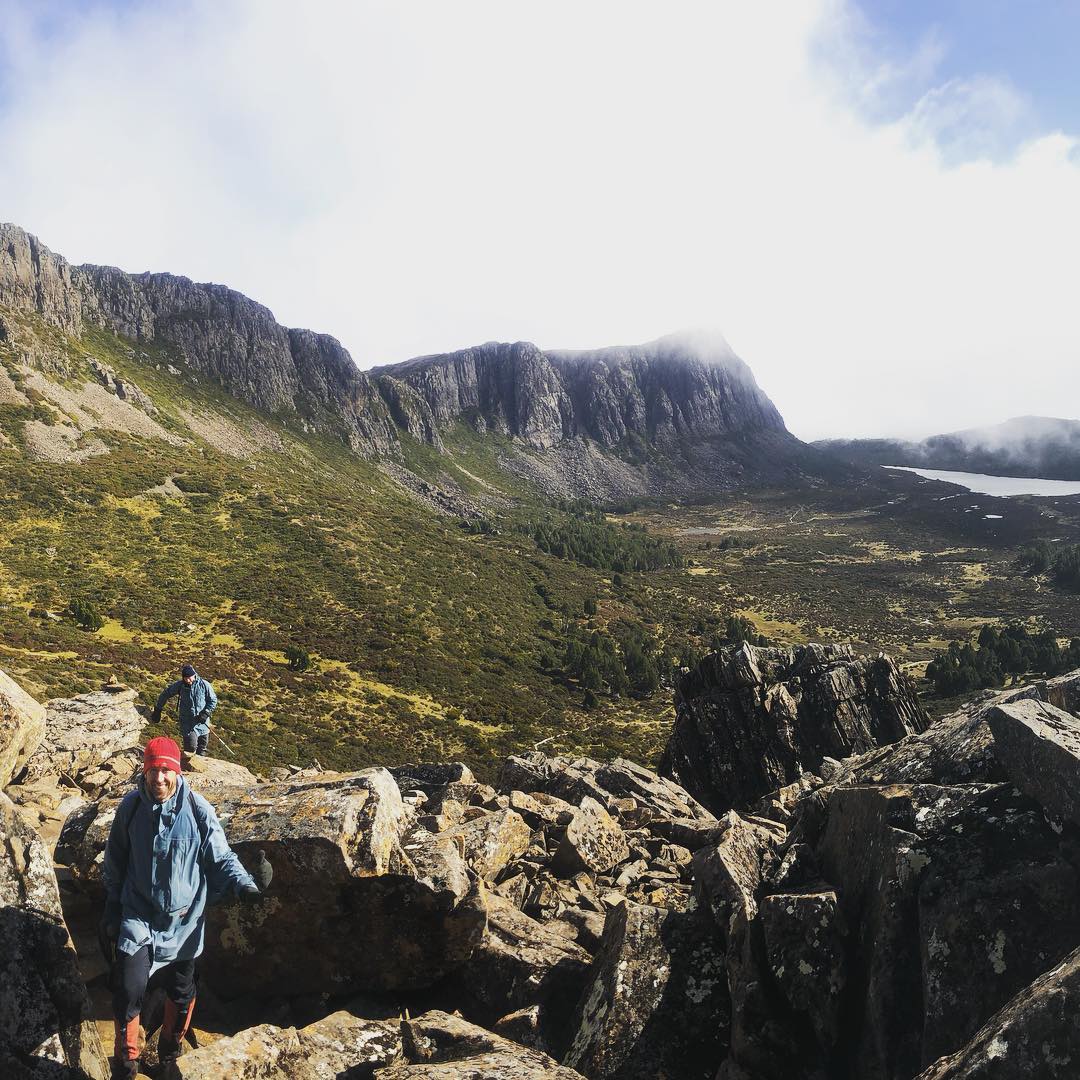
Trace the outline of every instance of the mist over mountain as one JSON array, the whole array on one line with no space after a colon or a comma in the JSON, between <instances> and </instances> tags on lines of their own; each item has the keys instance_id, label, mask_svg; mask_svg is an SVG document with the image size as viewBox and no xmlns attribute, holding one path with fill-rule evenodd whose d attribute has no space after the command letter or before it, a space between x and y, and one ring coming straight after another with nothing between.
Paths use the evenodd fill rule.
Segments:
<instances>
[{"instance_id":1,"label":"mist over mountain","mask_svg":"<svg viewBox=\"0 0 1080 1080\"><path fill-rule=\"evenodd\" d=\"M888 439L833 439L816 441L811 445L862 466L897 465L1000 475L1066 480L1080 480L1080 421L1040 416L1015 417L999 424L932 436L919 442Z\"/></svg>"},{"instance_id":2,"label":"mist over mountain","mask_svg":"<svg viewBox=\"0 0 1080 1080\"><path fill-rule=\"evenodd\" d=\"M680 333L647 344L578 352L540 349L530 342L485 344L361 372L340 342L328 335L280 326L267 308L223 285L197 283L169 273L130 274L112 267L71 265L16 225L0 225L0 306L34 313L70 337L79 337L87 326L99 327L137 342L169 344L194 376L210 378L240 400L278 418L343 438L359 456L403 460L410 438L444 453L454 453L446 437L464 425L479 437L501 436L506 466L557 495L598 498L661 493L700 493L752 482L790 481L837 470L834 464L795 438L748 368L719 336ZM26 346L27 361L49 364L37 343Z\"/></svg>"}]
</instances>

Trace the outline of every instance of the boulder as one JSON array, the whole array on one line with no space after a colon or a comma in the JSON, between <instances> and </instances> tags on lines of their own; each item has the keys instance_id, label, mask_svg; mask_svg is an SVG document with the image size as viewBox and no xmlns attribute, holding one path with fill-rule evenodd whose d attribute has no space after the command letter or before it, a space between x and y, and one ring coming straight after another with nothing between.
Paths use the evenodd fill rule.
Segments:
<instances>
[{"instance_id":1,"label":"boulder","mask_svg":"<svg viewBox=\"0 0 1080 1080\"><path fill-rule=\"evenodd\" d=\"M593 798L611 813L619 814L618 800L628 797L655 816L712 820L712 815L676 783L623 758L606 764L587 758L548 757L537 750L508 758L503 764L498 783L499 790L505 792L516 790L531 794L538 792L554 795L576 806L587 796Z\"/></svg>"},{"instance_id":2,"label":"boulder","mask_svg":"<svg viewBox=\"0 0 1080 1080\"><path fill-rule=\"evenodd\" d=\"M725 929L732 914L742 911L750 921L757 915L757 891L761 882L762 864L775 839L770 832L744 819L733 811L728 811L720 821L721 837L716 844L701 848L694 854L692 864L696 886L707 903L721 929Z\"/></svg>"},{"instance_id":3,"label":"boulder","mask_svg":"<svg viewBox=\"0 0 1080 1080\"><path fill-rule=\"evenodd\" d=\"M520 1010L535 1010L530 1021L535 1027L536 1039L529 1044L560 1057L565 1047L570 1016L581 993L592 957L564 934L525 915L499 896L488 896L488 931L469 959L454 978L449 996L472 1018L487 1027Z\"/></svg>"},{"instance_id":4,"label":"boulder","mask_svg":"<svg viewBox=\"0 0 1080 1080\"><path fill-rule=\"evenodd\" d=\"M4 672L0 670L0 790L7 786L22 770L36 750L44 735L46 712L45 708L28 694Z\"/></svg>"},{"instance_id":5,"label":"boulder","mask_svg":"<svg viewBox=\"0 0 1080 1080\"><path fill-rule=\"evenodd\" d=\"M823 889L813 892L791 894L775 893L761 900L761 921L771 974L794 1014L809 1019L819 1046L826 1053L837 1046L840 1029L840 1009L843 990L846 984L845 928L834 890Z\"/></svg>"},{"instance_id":6,"label":"boulder","mask_svg":"<svg viewBox=\"0 0 1080 1080\"><path fill-rule=\"evenodd\" d=\"M620 827L597 801L587 796L582 799L579 807L574 811L554 860L559 872L566 876L571 876L581 871L606 872L625 860L630 854L628 845Z\"/></svg>"},{"instance_id":7,"label":"boulder","mask_svg":"<svg viewBox=\"0 0 1080 1080\"><path fill-rule=\"evenodd\" d=\"M45 729L41 744L28 761L25 783L42 777L64 775L75 780L98 767L116 755L138 748L144 721L134 704L137 691L125 690L118 692L98 691L66 699L51 699L46 704Z\"/></svg>"},{"instance_id":8,"label":"boulder","mask_svg":"<svg viewBox=\"0 0 1080 1080\"><path fill-rule=\"evenodd\" d=\"M745 643L713 653L680 680L676 694L676 720L661 762L660 772L678 783L714 813L742 807L820 767L825 757L842 758L923 730L930 723L911 682L888 657L856 658L849 646L804 646L792 650L756 648Z\"/></svg>"},{"instance_id":9,"label":"boulder","mask_svg":"<svg viewBox=\"0 0 1080 1080\"><path fill-rule=\"evenodd\" d=\"M1080 720L1052 705L1037 701L1027 700L993 707L988 714L988 721L1002 767L1015 785L1041 805L1053 819L1080 825Z\"/></svg>"},{"instance_id":10,"label":"boulder","mask_svg":"<svg viewBox=\"0 0 1080 1080\"><path fill-rule=\"evenodd\" d=\"M1076 836L1054 831L1038 806L1004 785L855 787L835 790L828 796L826 824L816 845L816 856L826 880L835 888L840 912L850 932L847 1000L855 1004L853 1061L864 1075L912 1075L941 1055L956 1051L1012 996L1080 943L1080 845Z\"/></svg>"},{"instance_id":11,"label":"boulder","mask_svg":"<svg viewBox=\"0 0 1080 1080\"><path fill-rule=\"evenodd\" d=\"M86 1080L106 1080L110 1072L96 1025L92 1021L88 999L63 915L51 859L45 845L7 797L0 792L0 933L0 1076L14 1080L50 1080L61 1075Z\"/></svg>"},{"instance_id":12,"label":"boulder","mask_svg":"<svg viewBox=\"0 0 1080 1080\"><path fill-rule=\"evenodd\" d=\"M225 788L214 803L230 843L245 864L252 866L261 848L275 871L266 899L254 907L229 902L209 909L202 971L211 988L224 998L253 993L276 995L287 985L292 994L398 990L429 986L463 965L482 936L486 919L483 893L452 841L413 826L392 775L379 767L350 774L330 774L245 788ZM57 847L57 858L69 864L76 880L90 887L100 883L100 861L117 802L105 800L69 816Z\"/></svg>"},{"instance_id":13,"label":"boulder","mask_svg":"<svg viewBox=\"0 0 1080 1080\"><path fill-rule=\"evenodd\" d=\"M304 1028L283 1028L270 1024L263 1024L183 1054L178 1062L183 1080L325 1080L331 1078L372 1076L377 1067L391 1063L400 1056L401 1042L400 1025L397 1021L369 1020L353 1016L347 1012L338 1012Z\"/></svg>"},{"instance_id":14,"label":"boulder","mask_svg":"<svg viewBox=\"0 0 1080 1080\"><path fill-rule=\"evenodd\" d=\"M572 1038L563 1062L595 1079L647 1080L667 1076L690 1080L712 1080L726 1049L729 1008L722 942L711 919L699 913L681 913L625 902L609 911L602 940L571 1027Z\"/></svg>"},{"instance_id":15,"label":"boulder","mask_svg":"<svg viewBox=\"0 0 1080 1080\"><path fill-rule=\"evenodd\" d=\"M560 1064L544 1053L518 1044L470 1023L457 1016L431 1010L417 1018L402 1022L402 1061L375 1071L378 1080L515 1080L583 1080L580 1074Z\"/></svg>"},{"instance_id":16,"label":"boulder","mask_svg":"<svg viewBox=\"0 0 1080 1080\"><path fill-rule=\"evenodd\" d=\"M473 774L466 764L460 762L411 764L390 767L389 771L394 778L403 794L410 790L419 789L430 795L436 790L451 783L459 783L472 784L476 782Z\"/></svg>"},{"instance_id":17,"label":"boulder","mask_svg":"<svg viewBox=\"0 0 1080 1080\"><path fill-rule=\"evenodd\" d=\"M1025 987L998 1012L956 1053L941 1058L919 1075L918 1080L1071 1080L1080 1072L1080 1025L1076 1022L1080 1009L1080 948Z\"/></svg>"},{"instance_id":18,"label":"boulder","mask_svg":"<svg viewBox=\"0 0 1080 1080\"><path fill-rule=\"evenodd\" d=\"M446 829L441 835L450 842L458 844L470 869L486 881L493 882L504 869L528 848L533 832L518 813L508 809L495 812L484 812L472 819Z\"/></svg>"}]
</instances>

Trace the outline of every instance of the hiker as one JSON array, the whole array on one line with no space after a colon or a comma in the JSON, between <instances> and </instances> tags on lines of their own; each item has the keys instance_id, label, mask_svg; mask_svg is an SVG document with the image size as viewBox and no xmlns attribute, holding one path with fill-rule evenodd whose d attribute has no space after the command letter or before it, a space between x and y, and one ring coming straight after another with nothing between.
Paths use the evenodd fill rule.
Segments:
<instances>
[{"instance_id":1,"label":"hiker","mask_svg":"<svg viewBox=\"0 0 1080 1080\"><path fill-rule=\"evenodd\" d=\"M143 753L143 771L136 788L125 796L117 809L105 850L103 872L107 900L99 933L109 962L115 1027L113 1080L127 1080L138 1074L140 1011L148 988L162 986L167 999L157 1052L167 1076L190 1026L195 1000L194 960L202 952L207 901L231 893L248 903L261 900L261 891L228 844L213 807L182 778L180 747L169 737L155 737L148 742Z\"/></svg>"},{"instance_id":2,"label":"hiker","mask_svg":"<svg viewBox=\"0 0 1080 1080\"><path fill-rule=\"evenodd\" d=\"M210 730L210 717L218 702L217 696L210 682L200 676L192 665L186 663L181 669L181 678L167 687L158 698L153 711L154 723L160 722L163 707L170 698L179 695L179 718L182 743L184 751L206 756Z\"/></svg>"}]
</instances>

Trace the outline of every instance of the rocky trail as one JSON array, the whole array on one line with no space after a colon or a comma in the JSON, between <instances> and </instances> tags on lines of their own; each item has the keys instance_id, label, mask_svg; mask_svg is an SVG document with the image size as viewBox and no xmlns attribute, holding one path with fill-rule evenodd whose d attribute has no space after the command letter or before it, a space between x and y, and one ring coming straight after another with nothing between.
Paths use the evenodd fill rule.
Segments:
<instances>
[{"instance_id":1,"label":"rocky trail","mask_svg":"<svg viewBox=\"0 0 1080 1080\"><path fill-rule=\"evenodd\" d=\"M186 759L185 776L216 807L230 842L247 867L264 851L275 871L262 904L211 908L196 1013L197 1048L188 1048L178 1063L185 1080L445 1077L712 1080L998 1080L1080 1077L1080 672L982 698L931 724L906 678L888 658L860 659L844 648L757 649L744 645L707 657L678 687L676 720L659 774L627 760L549 757L537 751L508 758L493 786L478 781L464 763L403 764L348 773L282 769L262 778L227 760ZM107 1077L111 1028L104 966L95 943L103 845L119 801L137 774L142 721L129 690L37 703L0 672L0 1076L16 1080ZM146 1006L147 1068L155 1061L155 1009Z\"/></svg>"}]
</instances>

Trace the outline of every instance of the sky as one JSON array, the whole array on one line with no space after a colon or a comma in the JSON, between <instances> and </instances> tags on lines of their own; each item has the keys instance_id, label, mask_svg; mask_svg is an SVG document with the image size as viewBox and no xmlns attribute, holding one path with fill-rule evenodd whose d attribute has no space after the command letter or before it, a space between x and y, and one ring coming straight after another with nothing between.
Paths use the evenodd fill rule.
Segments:
<instances>
[{"instance_id":1,"label":"sky","mask_svg":"<svg viewBox=\"0 0 1080 1080\"><path fill-rule=\"evenodd\" d=\"M465 0L309 0L0 0L0 219L18 223L69 260L173 272L234 287L270 307L281 322L338 336L362 368L492 340L530 340L545 348L585 348L642 342L682 329L720 330L800 437L929 435L1027 414L1080 417L1080 81L1073 70L1080 41L1080 0L788 0L784 3Z\"/></svg>"}]
</instances>

